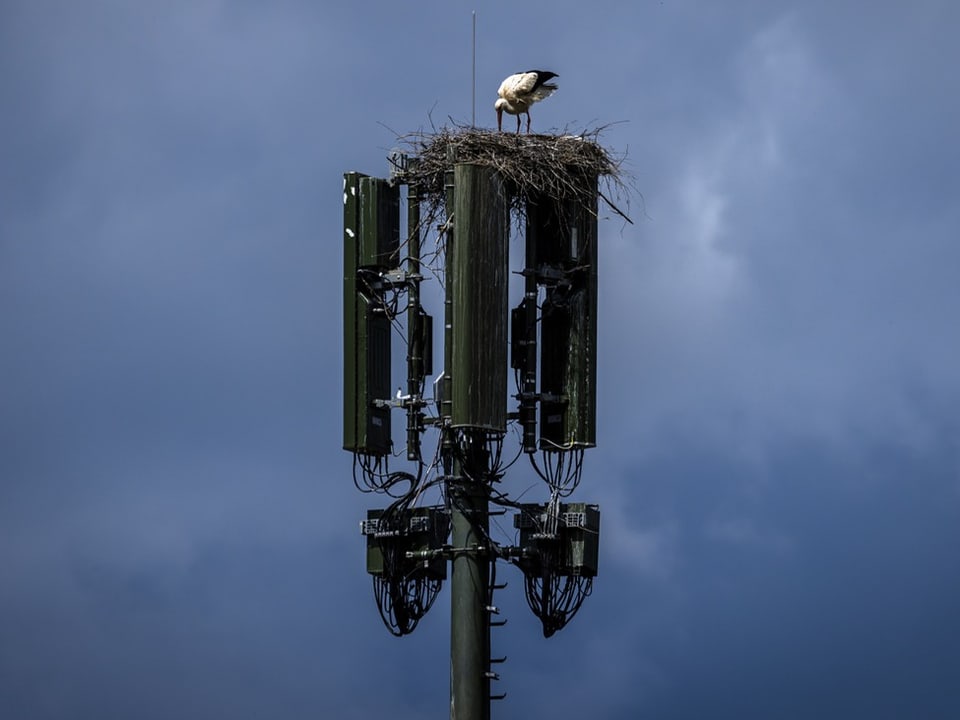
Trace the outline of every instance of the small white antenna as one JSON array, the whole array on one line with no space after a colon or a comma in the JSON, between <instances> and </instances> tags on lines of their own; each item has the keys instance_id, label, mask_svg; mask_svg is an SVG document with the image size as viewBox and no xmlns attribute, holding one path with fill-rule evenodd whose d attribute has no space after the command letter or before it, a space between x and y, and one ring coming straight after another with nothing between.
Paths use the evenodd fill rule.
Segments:
<instances>
[{"instance_id":1,"label":"small white antenna","mask_svg":"<svg viewBox=\"0 0 960 720\"><path fill-rule=\"evenodd\" d=\"M476 126L476 10L472 11L472 117L471 124L474 129Z\"/></svg>"}]
</instances>

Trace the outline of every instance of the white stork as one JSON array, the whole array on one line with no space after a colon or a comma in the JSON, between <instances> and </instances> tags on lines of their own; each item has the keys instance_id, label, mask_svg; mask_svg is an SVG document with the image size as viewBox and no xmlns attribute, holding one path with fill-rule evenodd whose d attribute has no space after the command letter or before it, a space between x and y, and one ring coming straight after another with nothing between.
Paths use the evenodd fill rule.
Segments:
<instances>
[{"instance_id":1,"label":"white stork","mask_svg":"<svg viewBox=\"0 0 960 720\"><path fill-rule=\"evenodd\" d=\"M504 111L517 117L517 133L520 133L520 115L525 113L527 117L527 133L529 133L531 120L529 109L531 105L552 95L557 89L557 84L546 82L559 75L553 72L540 70L532 70L514 74L503 80L498 91L498 98L494 105L497 112L498 130L502 132L502 116Z\"/></svg>"}]
</instances>

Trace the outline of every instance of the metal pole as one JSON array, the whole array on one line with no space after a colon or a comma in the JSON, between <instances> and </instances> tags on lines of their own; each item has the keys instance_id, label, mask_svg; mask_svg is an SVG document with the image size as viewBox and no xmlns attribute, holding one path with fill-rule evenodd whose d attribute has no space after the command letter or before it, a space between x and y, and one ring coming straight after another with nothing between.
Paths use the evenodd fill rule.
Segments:
<instances>
[{"instance_id":1,"label":"metal pole","mask_svg":"<svg viewBox=\"0 0 960 720\"><path fill-rule=\"evenodd\" d=\"M471 126L476 128L476 11L473 11L472 16L472 113Z\"/></svg>"},{"instance_id":2,"label":"metal pole","mask_svg":"<svg viewBox=\"0 0 960 720\"><path fill-rule=\"evenodd\" d=\"M408 213L408 254L407 269L410 282L408 287L407 320L408 345L407 363L408 379L407 392L411 400L407 408L407 459L413 461L420 460L420 432L422 425L422 415L419 404L413 404L421 400L424 371L424 351L420 298L420 213L419 190L416 184L411 183L408 187L407 209Z\"/></svg>"},{"instance_id":3,"label":"metal pole","mask_svg":"<svg viewBox=\"0 0 960 720\"><path fill-rule=\"evenodd\" d=\"M524 327L523 341L524 367L521 380L520 417L520 424L522 428L522 445L524 452L532 453L536 452L537 371L538 351L537 334L538 266L536 233L528 227L526 235L525 285L524 292L523 309L521 321Z\"/></svg>"},{"instance_id":4,"label":"metal pole","mask_svg":"<svg viewBox=\"0 0 960 720\"><path fill-rule=\"evenodd\" d=\"M438 404L438 412L444 424L444 428L448 427L451 419L452 395L453 353L452 330L453 302L453 284L452 255L454 240L453 224L454 220L454 173L452 169L444 174L445 203L447 214L443 235L445 267L444 282L444 344L443 353L444 359L442 376L437 384L440 396ZM444 431L441 436L442 451L445 459L450 454L450 433ZM456 160L452 146L448 151L448 161L451 165ZM453 472L452 465L443 469L448 477Z\"/></svg>"},{"instance_id":5,"label":"metal pole","mask_svg":"<svg viewBox=\"0 0 960 720\"><path fill-rule=\"evenodd\" d=\"M449 483L452 518L452 542L453 550L451 592L451 720L490 720L490 617L487 604L489 594L488 519L488 495L486 481L487 458L482 440L466 434L468 444L463 457L454 463L455 478Z\"/></svg>"}]
</instances>

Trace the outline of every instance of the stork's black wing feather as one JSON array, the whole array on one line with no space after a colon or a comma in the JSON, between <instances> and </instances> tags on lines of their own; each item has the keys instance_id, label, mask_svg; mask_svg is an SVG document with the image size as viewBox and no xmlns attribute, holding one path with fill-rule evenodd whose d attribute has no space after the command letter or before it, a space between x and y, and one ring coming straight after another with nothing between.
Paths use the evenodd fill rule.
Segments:
<instances>
[{"instance_id":1,"label":"stork's black wing feather","mask_svg":"<svg viewBox=\"0 0 960 720\"><path fill-rule=\"evenodd\" d=\"M558 74L550 71L538 70L528 70L527 73L535 73L537 76L536 80L531 90L531 92L544 85L546 82L555 77L559 77Z\"/></svg>"}]
</instances>

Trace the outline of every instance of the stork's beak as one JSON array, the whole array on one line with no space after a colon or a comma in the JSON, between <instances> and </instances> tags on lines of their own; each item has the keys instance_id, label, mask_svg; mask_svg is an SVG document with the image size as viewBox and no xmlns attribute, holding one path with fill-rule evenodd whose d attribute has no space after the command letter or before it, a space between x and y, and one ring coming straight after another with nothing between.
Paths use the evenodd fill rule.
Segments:
<instances>
[{"instance_id":1,"label":"stork's beak","mask_svg":"<svg viewBox=\"0 0 960 720\"><path fill-rule=\"evenodd\" d=\"M498 108L496 111L497 113L498 131L502 131L502 117L503 113L502 109Z\"/></svg>"}]
</instances>

